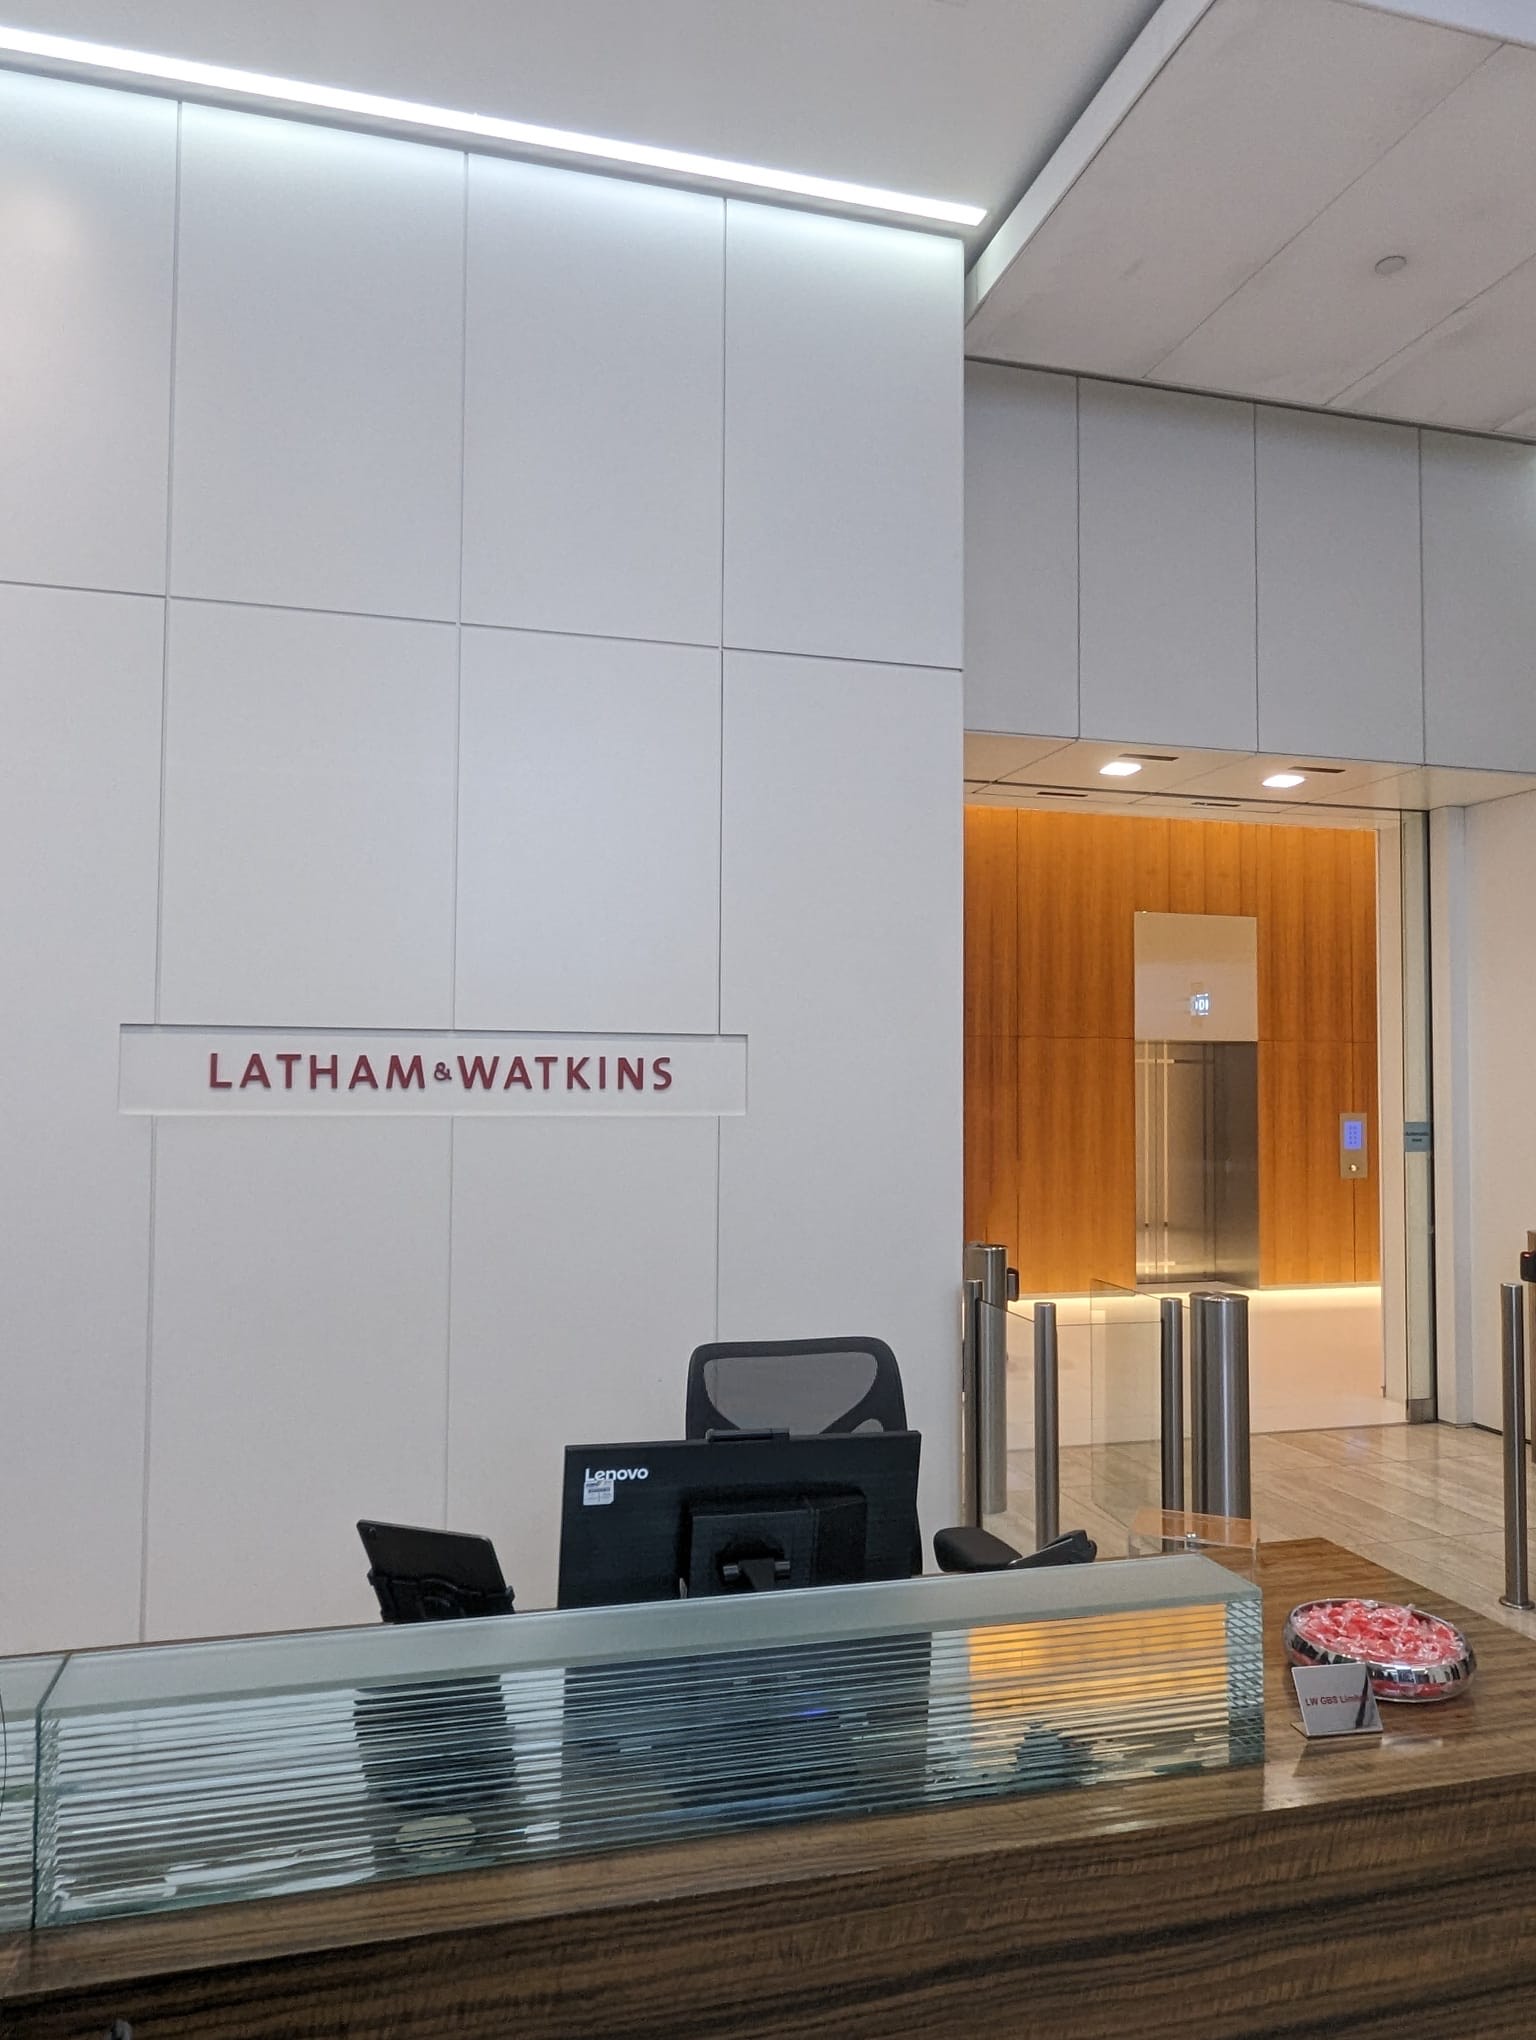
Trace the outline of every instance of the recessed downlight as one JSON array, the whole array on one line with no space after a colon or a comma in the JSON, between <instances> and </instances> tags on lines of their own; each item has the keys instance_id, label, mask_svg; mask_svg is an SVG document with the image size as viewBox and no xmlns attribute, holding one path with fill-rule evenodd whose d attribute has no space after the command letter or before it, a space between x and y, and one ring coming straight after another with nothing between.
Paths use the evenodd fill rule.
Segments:
<instances>
[{"instance_id":1,"label":"recessed downlight","mask_svg":"<svg viewBox=\"0 0 1536 2040\"><path fill-rule=\"evenodd\" d=\"M1265 788L1277 790L1289 790L1304 784L1305 774L1293 771L1283 771L1269 775L1261 782Z\"/></svg>"},{"instance_id":2,"label":"recessed downlight","mask_svg":"<svg viewBox=\"0 0 1536 2040\"><path fill-rule=\"evenodd\" d=\"M1101 775L1113 778L1128 778L1139 773L1143 768L1141 762L1131 759L1121 758L1102 765L1099 769Z\"/></svg>"},{"instance_id":3,"label":"recessed downlight","mask_svg":"<svg viewBox=\"0 0 1536 2040\"><path fill-rule=\"evenodd\" d=\"M971 227L985 220L987 208L616 138L609 138L350 89L0 25L0 64L8 55L55 75L88 77L93 83L137 79L187 88L191 96L287 111L310 109L395 130L467 137L520 152L626 165L715 186L781 193L824 205Z\"/></svg>"},{"instance_id":4,"label":"recessed downlight","mask_svg":"<svg viewBox=\"0 0 1536 2040\"><path fill-rule=\"evenodd\" d=\"M1407 266L1408 258L1400 253L1389 253L1378 259L1374 265L1375 274L1382 276L1390 276L1398 273Z\"/></svg>"}]
</instances>

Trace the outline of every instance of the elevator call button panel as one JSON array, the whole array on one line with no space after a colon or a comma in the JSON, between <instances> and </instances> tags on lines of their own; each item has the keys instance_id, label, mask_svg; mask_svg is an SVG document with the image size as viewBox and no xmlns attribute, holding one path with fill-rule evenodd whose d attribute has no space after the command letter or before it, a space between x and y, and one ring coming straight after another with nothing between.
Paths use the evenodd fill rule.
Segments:
<instances>
[{"instance_id":1,"label":"elevator call button panel","mask_svg":"<svg viewBox=\"0 0 1536 2040\"><path fill-rule=\"evenodd\" d=\"M1368 1172L1367 1128L1365 1115L1345 1113L1340 1116L1340 1175L1345 1178L1363 1178Z\"/></svg>"}]
</instances>

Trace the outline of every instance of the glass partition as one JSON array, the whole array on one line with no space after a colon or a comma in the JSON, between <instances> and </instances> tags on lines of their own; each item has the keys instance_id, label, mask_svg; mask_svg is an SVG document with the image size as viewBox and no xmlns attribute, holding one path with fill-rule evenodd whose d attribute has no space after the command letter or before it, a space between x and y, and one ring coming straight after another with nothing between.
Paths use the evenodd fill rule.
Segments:
<instances>
[{"instance_id":1,"label":"glass partition","mask_svg":"<svg viewBox=\"0 0 1536 2040\"><path fill-rule=\"evenodd\" d=\"M1259 1541L1252 1520L1212 1515L1186 1510L1166 1510L1157 1507L1140 1510L1131 1527L1127 1548L1132 1557L1178 1550L1200 1551L1250 1578L1256 1579L1259 1559Z\"/></svg>"},{"instance_id":2,"label":"glass partition","mask_svg":"<svg viewBox=\"0 0 1536 2040\"><path fill-rule=\"evenodd\" d=\"M10 1892L31 1881L35 1925L46 1926L515 1861L647 1845L678 1837L1259 1761L1263 1742L1259 1594L1200 1555L1124 1563L477 1620L85 1654L7 1675L7 1721L23 1719L26 1691L35 1695L36 1860L18 1875L32 1786L7 1801Z\"/></svg>"},{"instance_id":3,"label":"glass partition","mask_svg":"<svg viewBox=\"0 0 1536 2040\"><path fill-rule=\"evenodd\" d=\"M1095 1511L1121 1532L1117 1540L1120 1550L1139 1512L1161 1502L1160 1421L1160 1298L1154 1294L1095 1280L1090 1297L1090 1434L1087 1452L1089 1498Z\"/></svg>"}]
</instances>

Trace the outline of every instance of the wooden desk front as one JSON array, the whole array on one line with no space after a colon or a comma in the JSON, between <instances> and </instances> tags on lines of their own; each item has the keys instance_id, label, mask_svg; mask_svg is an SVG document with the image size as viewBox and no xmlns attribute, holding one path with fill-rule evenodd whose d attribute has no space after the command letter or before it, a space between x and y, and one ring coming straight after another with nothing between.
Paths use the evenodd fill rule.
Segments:
<instances>
[{"instance_id":1,"label":"wooden desk front","mask_svg":"<svg viewBox=\"0 0 1536 2040\"><path fill-rule=\"evenodd\" d=\"M734 1837L576 1863L537 1865L0 1940L0 2033L7 2040L104 2040L120 2018L138 2040L439 2040L762 2040L792 2034L815 2040L1034 2040L1236 2040L1236 2036L1451 2032L1470 2040L1536 2035L1536 1645L1329 1544L1313 1539L1265 1551L1267 1760L1260 1769ZM1389 1709L1382 1743L1310 1748L1297 1736L1278 1630L1292 1604L1328 1592L1410 1598L1450 1616L1473 1638L1482 1669L1470 1693L1437 1709Z\"/></svg>"}]
</instances>

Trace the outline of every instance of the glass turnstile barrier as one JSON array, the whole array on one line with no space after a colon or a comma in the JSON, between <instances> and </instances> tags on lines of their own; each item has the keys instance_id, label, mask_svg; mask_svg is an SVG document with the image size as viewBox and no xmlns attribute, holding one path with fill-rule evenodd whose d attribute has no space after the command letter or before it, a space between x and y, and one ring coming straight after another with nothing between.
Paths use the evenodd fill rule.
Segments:
<instances>
[{"instance_id":1,"label":"glass turnstile barrier","mask_svg":"<svg viewBox=\"0 0 1536 2040\"><path fill-rule=\"evenodd\" d=\"M1195 1400L1201 1391L1191 1359L1196 1343L1189 1299L1181 1295L1159 1296L1109 1283L1095 1283L1090 1300L1090 1437L1087 1446L1064 1455L1064 1488L1093 1512L1100 1544L1139 1555L1155 1550L1200 1549L1252 1576L1256 1565L1257 1537L1248 1507L1228 1516L1210 1501L1202 1504L1195 1443L1199 1429ZM1226 1442L1244 1470L1249 1465L1246 1349L1239 1364L1243 1388L1239 1432ZM1206 1406L1208 1425L1219 1415L1214 1405ZM1228 1466L1228 1457L1218 1454L1217 1472ZM1199 1292L1202 1303L1212 1294L1231 1296L1232 1292Z\"/></svg>"},{"instance_id":2,"label":"glass turnstile barrier","mask_svg":"<svg viewBox=\"0 0 1536 2040\"><path fill-rule=\"evenodd\" d=\"M1125 1551L1132 1526L1141 1511L1161 1504L1161 1344L1160 1300L1156 1295L1105 1281L1094 1281L1089 1298L1087 1438L1071 1452L1064 1468L1064 1484L1071 1469L1073 1491L1089 1506L1117 1550Z\"/></svg>"}]
</instances>

